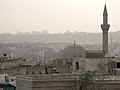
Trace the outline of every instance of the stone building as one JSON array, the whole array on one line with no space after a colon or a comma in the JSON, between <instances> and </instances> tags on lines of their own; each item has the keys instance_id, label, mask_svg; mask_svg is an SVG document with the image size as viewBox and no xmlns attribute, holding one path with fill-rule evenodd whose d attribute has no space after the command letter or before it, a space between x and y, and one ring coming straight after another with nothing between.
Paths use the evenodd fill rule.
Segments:
<instances>
[{"instance_id":1,"label":"stone building","mask_svg":"<svg viewBox=\"0 0 120 90\"><path fill-rule=\"evenodd\" d=\"M99 90L120 90L120 58L109 57L105 57L108 52L108 31L110 26L108 23L108 17L106 5L105 4L103 15L103 25L101 25L101 27L103 31L103 48L102 50L92 51L87 51L81 46L75 44L75 41L74 44L71 46L70 46L59 52L59 56L55 59L53 63L53 67L48 69L52 71L51 72L43 75L29 75L17 76L17 80L16 84L17 86L17 90L80 90L81 89L79 83L81 83L80 79L79 77L87 71L90 71L95 72L98 77L96 77L95 82L95 86L98 87Z\"/></svg>"}]
</instances>

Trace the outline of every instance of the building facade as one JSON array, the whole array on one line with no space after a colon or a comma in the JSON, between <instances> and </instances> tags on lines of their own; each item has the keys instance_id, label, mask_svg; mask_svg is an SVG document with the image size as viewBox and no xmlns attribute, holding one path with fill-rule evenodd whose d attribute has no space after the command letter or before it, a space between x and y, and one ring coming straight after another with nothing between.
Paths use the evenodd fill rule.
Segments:
<instances>
[{"instance_id":1,"label":"building facade","mask_svg":"<svg viewBox=\"0 0 120 90\"><path fill-rule=\"evenodd\" d=\"M103 23L101 26L101 27L103 31L103 44L102 48L103 48L100 52L94 51L96 52L91 51L87 51L81 46L75 44L75 41L73 45L68 47L61 51L59 56L55 59L52 65L54 66L52 68L46 68L47 71L49 69L50 73L47 73L43 75L42 74L38 75L31 75L29 74L21 76L17 76L16 84L17 86L17 90L82 90L81 85L80 76L85 73L85 72L90 71L95 73L97 77L95 77L95 90L120 90L120 58L109 57L105 57L108 52L108 31L110 27L110 26L108 23L108 15L106 6L105 4L103 15Z\"/></svg>"}]
</instances>

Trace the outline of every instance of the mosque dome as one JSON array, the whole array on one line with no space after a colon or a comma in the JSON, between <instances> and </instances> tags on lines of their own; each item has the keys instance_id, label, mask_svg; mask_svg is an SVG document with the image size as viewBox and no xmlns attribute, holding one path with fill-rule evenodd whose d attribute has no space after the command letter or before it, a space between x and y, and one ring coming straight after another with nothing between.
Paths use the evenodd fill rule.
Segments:
<instances>
[{"instance_id":1,"label":"mosque dome","mask_svg":"<svg viewBox=\"0 0 120 90\"><path fill-rule=\"evenodd\" d=\"M77 58L83 57L84 59L85 55L85 49L82 47L78 45L74 44L74 45L69 46L63 50L61 52L59 56L59 58L64 59L71 59L75 57L79 57Z\"/></svg>"}]
</instances>

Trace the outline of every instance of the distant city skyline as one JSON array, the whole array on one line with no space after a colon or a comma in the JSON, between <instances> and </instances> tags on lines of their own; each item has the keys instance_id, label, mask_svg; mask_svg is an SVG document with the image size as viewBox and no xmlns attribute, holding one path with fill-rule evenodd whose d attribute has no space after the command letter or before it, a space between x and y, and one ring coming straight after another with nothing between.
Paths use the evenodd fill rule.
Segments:
<instances>
[{"instance_id":1,"label":"distant city skyline","mask_svg":"<svg viewBox=\"0 0 120 90\"><path fill-rule=\"evenodd\" d=\"M33 32L31 31L41 32L45 30L46 30L50 33L65 33L66 31L75 32L73 31L84 32L102 32L100 25L101 23L102 25L102 19L103 11L105 3L106 2L107 7L109 15L108 17L109 19L108 23L111 23L110 32L112 32L120 30L120 20L119 5L120 1L118 0L74 0L0 0L0 33L4 33L7 32L11 33L22 32Z\"/></svg>"}]
</instances>

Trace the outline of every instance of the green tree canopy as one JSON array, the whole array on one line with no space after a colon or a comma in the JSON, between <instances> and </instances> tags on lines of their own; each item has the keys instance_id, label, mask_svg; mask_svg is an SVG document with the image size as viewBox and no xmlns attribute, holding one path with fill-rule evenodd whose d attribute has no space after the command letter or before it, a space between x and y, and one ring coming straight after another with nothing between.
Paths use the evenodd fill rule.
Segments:
<instances>
[{"instance_id":1,"label":"green tree canopy","mask_svg":"<svg viewBox=\"0 0 120 90\"><path fill-rule=\"evenodd\" d=\"M85 73L80 76L80 90L95 90L95 73L91 71L86 71Z\"/></svg>"}]
</instances>

